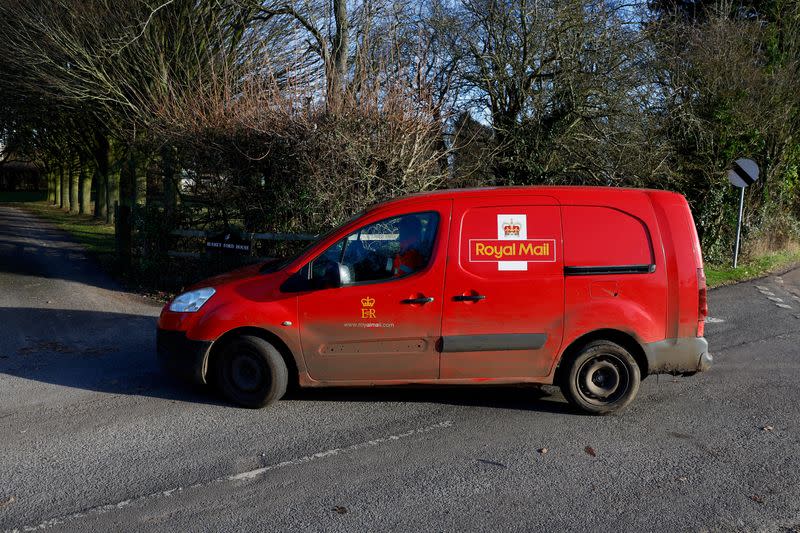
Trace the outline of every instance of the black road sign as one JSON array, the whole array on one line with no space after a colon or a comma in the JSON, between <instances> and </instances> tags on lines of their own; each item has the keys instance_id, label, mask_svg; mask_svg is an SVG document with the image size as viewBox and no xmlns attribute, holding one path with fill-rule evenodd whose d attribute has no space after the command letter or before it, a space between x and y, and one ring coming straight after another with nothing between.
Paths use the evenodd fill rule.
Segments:
<instances>
[{"instance_id":1,"label":"black road sign","mask_svg":"<svg viewBox=\"0 0 800 533\"><path fill-rule=\"evenodd\" d=\"M741 188L745 188L754 183L759 178L759 169L756 163L749 159L738 159L733 163L732 167L728 172L729 181L735 186Z\"/></svg>"},{"instance_id":2,"label":"black road sign","mask_svg":"<svg viewBox=\"0 0 800 533\"><path fill-rule=\"evenodd\" d=\"M750 159L740 158L733 163L732 167L728 172L728 179L734 186L740 188L739 214L738 218L736 239L734 252L733 265L735 269L738 264L738 259L740 244L742 220L744 204L744 189L754 183L759 178L759 169L757 164Z\"/></svg>"}]
</instances>

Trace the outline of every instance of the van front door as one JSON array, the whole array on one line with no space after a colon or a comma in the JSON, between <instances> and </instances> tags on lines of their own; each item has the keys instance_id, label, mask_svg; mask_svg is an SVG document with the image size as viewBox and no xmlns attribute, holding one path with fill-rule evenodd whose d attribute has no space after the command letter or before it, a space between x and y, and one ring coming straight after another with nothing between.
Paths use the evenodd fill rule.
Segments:
<instances>
[{"instance_id":1,"label":"van front door","mask_svg":"<svg viewBox=\"0 0 800 533\"><path fill-rule=\"evenodd\" d=\"M316 289L298 296L301 345L309 374L314 380L361 382L426 380L438 378L439 358L437 342L441 335L442 295L451 205L450 201L427 202L417 211L399 215L375 215L360 228L333 244L306 267L311 279L325 277L330 268L336 268L347 277L341 287Z\"/></svg>"},{"instance_id":2,"label":"van front door","mask_svg":"<svg viewBox=\"0 0 800 533\"><path fill-rule=\"evenodd\" d=\"M487 202L468 199L454 201L452 228L448 255L450 259L446 275L442 329L440 379L520 378L544 376L548 374L562 342L564 311L563 251L560 208L553 198L538 196Z\"/></svg>"}]
</instances>

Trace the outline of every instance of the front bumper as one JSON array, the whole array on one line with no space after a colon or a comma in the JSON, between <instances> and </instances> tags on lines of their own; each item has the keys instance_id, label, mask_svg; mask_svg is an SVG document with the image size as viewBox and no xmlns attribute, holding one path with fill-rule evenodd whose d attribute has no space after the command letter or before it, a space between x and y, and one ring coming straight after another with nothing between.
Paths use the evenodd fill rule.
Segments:
<instances>
[{"instance_id":1,"label":"front bumper","mask_svg":"<svg viewBox=\"0 0 800 533\"><path fill-rule=\"evenodd\" d=\"M184 331L174 331L157 328L157 352L159 361L162 367L170 373L184 379L200 384L206 384L207 355L212 341L200 341L189 339Z\"/></svg>"},{"instance_id":2,"label":"front bumper","mask_svg":"<svg viewBox=\"0 0 800 533\"><path fill-rule=\"evenodd\" d=\"M688 375L710 369L714 359L708 351L708 342L702 337L669 339L653 343L645 344L644 348L648 364L648 374L658 374L663 373Z\"/></svg>"}]
</instances>

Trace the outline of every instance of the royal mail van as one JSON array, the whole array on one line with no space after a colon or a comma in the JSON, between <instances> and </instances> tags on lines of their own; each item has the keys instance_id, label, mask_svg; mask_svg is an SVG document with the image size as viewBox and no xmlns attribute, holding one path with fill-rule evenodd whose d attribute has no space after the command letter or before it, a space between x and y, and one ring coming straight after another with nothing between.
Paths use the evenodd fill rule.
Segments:
<instances>
[{"instance_id":1,"label":"royal mail van","mask_svg":"<svg viewBox=\"0 0 800 533\"><path fill-rule=\"evenodd\" d=\"M521 187L441 191L404 197L375 206L317 240L296 256L242 269L201 282L163 307L157 329L158 356L167 367L199 382L215 384L233 403L257 408L280 399L291 382L303 387L426 384L558 384L569 401L583 411L602 415L623 409L635 398L642 378L657 373L691 374L708 369L712 361L704 335L706 286L698 237L687 202L681 195L665 191L582 187Z\"/></svg>"}]
</instances>

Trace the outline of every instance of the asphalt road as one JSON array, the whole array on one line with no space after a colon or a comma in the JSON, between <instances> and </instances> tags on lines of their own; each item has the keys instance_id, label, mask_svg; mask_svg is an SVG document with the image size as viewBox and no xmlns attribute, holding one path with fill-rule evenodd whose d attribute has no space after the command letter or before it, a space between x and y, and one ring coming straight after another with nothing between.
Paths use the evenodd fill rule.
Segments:
<instances>
[{"instance_id":1,"label":"asphalt road","mask_svg":"<svg viewBox=\"0 0 800 533\"><path fill-rule=\"evenodd\" d=\"M707 334L716 363L709 373L686 378L648 377L633 405L621 416L589 417L571 412L557 389L503 388L415 390L337 390L301 392L266 409L255 411L231 407L207 392L173 382L159 373L154 352L156 305L123 291L101 273L65 235L17 209L0 205L0 529L179 531L378 531L556 530L583 531L800 531L800 271L711 291Z\"/></svg>"}]
</instances>

